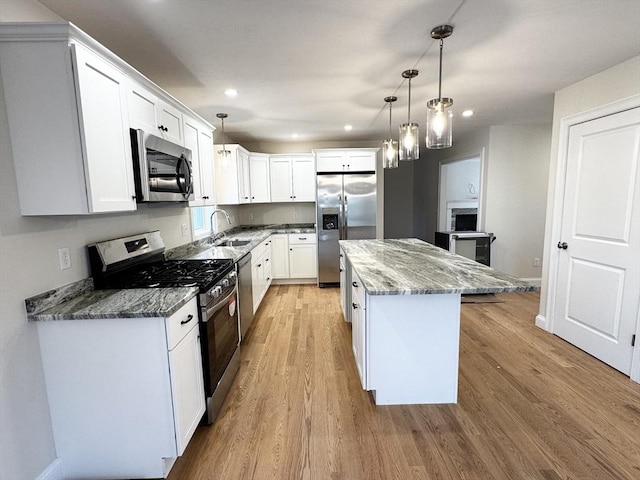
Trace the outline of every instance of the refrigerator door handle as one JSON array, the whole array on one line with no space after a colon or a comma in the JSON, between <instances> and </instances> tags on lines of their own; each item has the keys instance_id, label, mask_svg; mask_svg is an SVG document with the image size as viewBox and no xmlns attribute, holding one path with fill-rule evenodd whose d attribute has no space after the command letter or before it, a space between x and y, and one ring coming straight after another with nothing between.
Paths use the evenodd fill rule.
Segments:
<instances>
[{"instance_id":1,"label":"refrigerator door handle","mask_svg":"<svg viewBox=\"0 0 640 480\"><path fill-rule=\"evenodd\" d=\"M343 213L344 225L344 230L343 239L346 240L348 239L348 210L347 195L344 195Z\"/></svg>"}]
</instances>

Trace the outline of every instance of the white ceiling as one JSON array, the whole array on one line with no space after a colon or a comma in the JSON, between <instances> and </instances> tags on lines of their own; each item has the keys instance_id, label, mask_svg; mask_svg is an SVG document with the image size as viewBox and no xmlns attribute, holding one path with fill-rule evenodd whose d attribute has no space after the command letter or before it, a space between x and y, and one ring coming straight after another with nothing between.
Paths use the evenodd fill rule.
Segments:
<instances>
[{"instance_id":1,"label":"white ceiling","mask_svg":"<svg viewBox=\"0 0 640 480\"><path fill-rule=\"evenodd\" d=\"M453 97L456 116L453 136L478 127L499 124L551 123L554 91L640 54L640 0L108 0L41 0L41 4L84 30L217 127L216 112L229 113L224 130L236 142L293 142L291 135L297 133L300 141L379 140L388 135L388 116L383 97L397 94L393 115L394 133L407 117L407 86L400 72L413 67L421 72L412 82L412 119L424 129L426 101L437 96L438 43L429 37L430 29L445 22L456 26L452 36L444 41L443 96ZM239 91L239 97L230 100L222 93L231 86ZM458 115L465 109L474 109L477 114L466 120ZM350 133L343 130L344 124L354 125Z\"/></svg>"}]
</instances>

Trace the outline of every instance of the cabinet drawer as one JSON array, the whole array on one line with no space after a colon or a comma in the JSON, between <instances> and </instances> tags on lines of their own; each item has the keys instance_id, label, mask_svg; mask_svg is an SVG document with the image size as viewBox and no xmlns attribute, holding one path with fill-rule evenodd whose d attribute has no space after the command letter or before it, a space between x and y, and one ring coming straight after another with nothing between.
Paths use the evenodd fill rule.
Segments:
<instances>
[{"instance_id":1,"label":"cabinet drawer","mask_svg":"<svg viewBox=\"0 0 640 480\"><path fill-rule=\"evenodd\" d=\"M186 335L193 327L197 325L199 320L198 313L197 298L195 297L183 306L175 313L166 319L167 341L169 350L172 350Z\"/></svg>"},{"instance_id":2,"label":"cabinet drawer","mask_svg":"<svg viewBox=\"0 0 640 480\"><path fill-rule=\"evenodd\" d=\"M288 241L289 245L296 244L316 244L316 237L315 233L309 233L307 234L288 234Z\"/></svg>"},{"instance_id":3,"label":"cabinet drawer","mask_svg":"<svg viewBox=\"0 0 640 480\"><path fill-rule=\"evenodd\" d=\"M360 279L354 269L351 269L351 286L352 302L356 302L360 304L361 308L366 309L365 298L365 290Z\"/></svg>"}]
</instances>

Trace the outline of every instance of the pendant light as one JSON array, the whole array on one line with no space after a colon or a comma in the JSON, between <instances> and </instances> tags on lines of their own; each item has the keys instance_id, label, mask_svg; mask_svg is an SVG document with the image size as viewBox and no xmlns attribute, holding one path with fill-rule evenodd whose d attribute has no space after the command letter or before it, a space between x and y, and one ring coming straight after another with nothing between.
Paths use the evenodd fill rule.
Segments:
<instances>
[{"instance_id":1,"label":"pendant light","mask_svg":"<svg viewBox=\"0 0 640 480\"><path fill-rule=\"evenodd\" d=\"M427 133L426 140L427 148L432 149L439 149L451 147L452 143L452 120L453 116L452 109L453 99L445 97L443 98L441 93L443 40L451 35L453 31L453 25L440 25L432 30L430 34L433 39L439 40L440 50L439 63L438 98L428 101L427 106Z\"/></svg>"},{"instance_id":2,"label":"pendant light","mask_svg":"<svg viewBox=\"0 0 640 480\"><path fill-rule=\"evenodd\" d=\"M402 161L406 161L417 160L419 157L419 128L417 123L412 123L410 118L411 96L411 79L418 75L418 70L406 70L402 73L402 77L408 79L408 122L399 126L399 159Z\"/></svg>"},{"instance_id":3,"label":"pendant light","mask_svg":"<svg viewBox=\"0 0 640 480\"><path fill-rule=\"evenodd\" d=\"M392 103L398 100L396 96L389 96L384 98L384 101L388 103L389 107L389 138L383 141L383 147L382 151L383 159L383 168L398 168L398 142L392 138Z\"/></svg>"},{"instance_id":4,"label":"pendant light","mask_svg":"<svg viewBox=\"0 0 640 480\"><path fill-rule=\"evenodd\" d=\"M224 119L228 117L228 114L224 113L217 113L216 116L217 118L221 119L221 124L222 122L221 128L222 146L222 150L218 150L218 154L222 155L224 157L228 157L231 153L230 151L226 149L226 146L224 140Z\"/></svg>"}]
</instances>

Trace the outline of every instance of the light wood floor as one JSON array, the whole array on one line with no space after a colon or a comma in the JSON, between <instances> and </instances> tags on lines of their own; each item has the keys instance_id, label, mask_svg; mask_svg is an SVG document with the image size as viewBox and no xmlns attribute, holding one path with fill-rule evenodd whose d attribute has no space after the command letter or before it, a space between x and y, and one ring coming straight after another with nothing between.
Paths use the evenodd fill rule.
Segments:
<instances>
[{"instance_id":1,"label":"light wood floor","mask_svg":"<svg viewBox=\"0 0 640 480\"><path fill-rule=\"evenodd\" d=\"M314 286L272 286L259 310L242 353L242 365L216 424L199 427L186 451L173 468L169 480L306 479L440 479L504 479L579 480L640 479L640 385L574 347L534 326L539 300L538 293L500 295L504 303L463 305L460 355L459 404L375 407L369 394L361 390L351 350L351 327L341 319L338 289L319 289Z\"/></svg>"}]
</instances>

